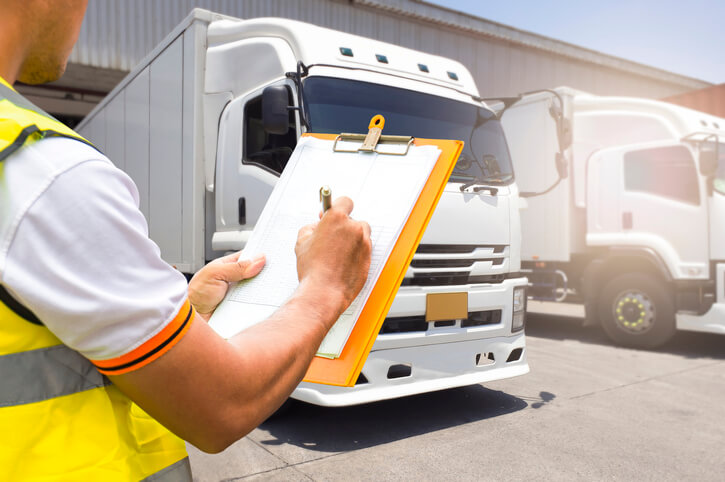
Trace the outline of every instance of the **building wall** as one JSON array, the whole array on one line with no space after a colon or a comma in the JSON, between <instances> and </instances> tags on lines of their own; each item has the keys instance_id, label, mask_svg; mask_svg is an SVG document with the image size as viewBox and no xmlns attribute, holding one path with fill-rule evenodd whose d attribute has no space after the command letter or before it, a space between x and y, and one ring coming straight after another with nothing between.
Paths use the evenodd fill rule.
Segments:
<instances>
[{"instance_id":1,"label":"building wall","mask_svg":"<svg viewBox=\"0 0 725 482\"><path fill-rule=\"evenodd\" d=\"M420 0L90 0L86 17L66 77L56 84L57 88L69 87L80 90L66 100L85 95L86 106L100 93L108 91L130 70L194 8L198 7L241 18L271 16L295 19L459 60L472 71L482 96L508 96L531 90L565 85L602 95L626 95L660 98L706 87L709 83L628 61L433 5Z\"/></svg>"},{"instance_id":2,"label":"building wall","mask_svg":"<svg viewBox=\"0 0 725 482\"><path fill-rule=\"evenodd\" d=\"M718 85L661 99L662 100L720 117L725 119L725 83Z\"/></svg>"}]
</instances>

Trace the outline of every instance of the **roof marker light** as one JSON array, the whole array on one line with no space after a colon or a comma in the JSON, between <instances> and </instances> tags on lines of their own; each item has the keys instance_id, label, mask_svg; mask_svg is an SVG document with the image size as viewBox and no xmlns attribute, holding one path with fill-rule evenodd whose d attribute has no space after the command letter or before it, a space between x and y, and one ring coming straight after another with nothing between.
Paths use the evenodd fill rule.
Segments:
<instances>
[{"instance_id":1,"label":"roof marker light","mask_svg":"<svg viewBox=\"0 0 725 482\"><path fill-rule=\"evenodd\" d=\"M377 58L378 62L388 64L388 60L386 56L385 55L377 54L376 55L376 60Z\"/></svg>"},{"instance_id":2,"label":"roof marker light","mask_svg":"<svg viewBox=\"0 0 725 482\"><path fill-rule=\"evenodd\" d=\"M418 63L418 66L419 70L426 73L429 73L429 69L427 65Z\"/></svg>"},{"instance_id":3,"label":"roof marker light","mask_svg":"<svg viewBox=\"0 0 725 482\"><path fill-rule=\"evenodd\" d=\"M340 47L340 53L344 56L353 57L353 53L352 49L344 47Z\"/></svg>"},{"instance_id":4,"label":"roof marker light","mask_svg":"<svg viewBox=\"0 0 725 482\"><path fill-rule=\"evenodd\" d=\"M457 81L459 80L458 75L454 72L448 71L447 73L449 78L452 80Z\"/></svg>"}]
</instances>

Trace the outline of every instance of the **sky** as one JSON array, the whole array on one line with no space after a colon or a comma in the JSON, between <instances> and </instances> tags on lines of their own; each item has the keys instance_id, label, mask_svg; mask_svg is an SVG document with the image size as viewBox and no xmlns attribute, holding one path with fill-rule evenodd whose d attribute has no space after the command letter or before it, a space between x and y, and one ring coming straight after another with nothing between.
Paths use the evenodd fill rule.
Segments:
<instances>
[{"instance_id":1,"label":"sky","mask_svg":"<svg viewBox=\"0 0 725 482\"><path fill-rule=\"evenodd\" d=\"M432 3L545 36L716 84L725 83L725 0L578 0L426 0Z\"/></svg>"}]
</instances>

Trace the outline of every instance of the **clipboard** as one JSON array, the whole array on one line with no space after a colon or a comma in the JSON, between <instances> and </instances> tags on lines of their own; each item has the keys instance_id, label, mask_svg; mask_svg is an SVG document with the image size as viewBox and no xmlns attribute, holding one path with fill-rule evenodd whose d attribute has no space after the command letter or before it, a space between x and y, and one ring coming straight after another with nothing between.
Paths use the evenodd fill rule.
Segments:
<instances>
[{"instance_id":1,"label":"clipboard","mask_svg":"<svg viewBox=\"0 0 725 482\"><path fill-rule=\"evenodd\" d=\"M360 374L398 290L407 269L419 244L463 148L463 141L451 140L424 139L400 136L383 136L384 118L376 115L370 122L368 134L321 134L307 133L302 135L335 142L333 148L342 152L352 152L338 148L338 141L362 141L358 151L369 152L379 152L376 145L386 143L407 144L405 151L397 155L406 155L410 146L436 145L441 153L390 254L377 281L339 357L332 359L315 356L310 364L303 381L337 386L352 387Z\"/></svg>"}]
</instances>

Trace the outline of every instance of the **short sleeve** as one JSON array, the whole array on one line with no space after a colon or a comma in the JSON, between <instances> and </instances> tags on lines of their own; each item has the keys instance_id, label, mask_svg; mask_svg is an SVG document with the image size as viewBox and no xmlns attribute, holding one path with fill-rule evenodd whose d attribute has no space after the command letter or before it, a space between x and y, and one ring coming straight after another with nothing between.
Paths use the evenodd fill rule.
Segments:
<instances>
[{"instance_id":1,"label":"short sleeve","mask_svg":"<svg viewBox=\"0 0 725 482\"><path fill-rule=\"evenodd\" d=\"M60 174L31 205L18 224L7 251L2 282L18 301L27 307L65 344L81 353L94 363L103 374L121 374L140 368L162 355L183 337L193 320L194 312L187 299L187 285L185 277L161 259L159 249L148 237L146 221L139 209L137 189L129 177L106 160L87 160Z\"/></svg>"}]
</instances>

